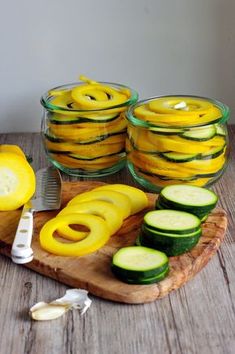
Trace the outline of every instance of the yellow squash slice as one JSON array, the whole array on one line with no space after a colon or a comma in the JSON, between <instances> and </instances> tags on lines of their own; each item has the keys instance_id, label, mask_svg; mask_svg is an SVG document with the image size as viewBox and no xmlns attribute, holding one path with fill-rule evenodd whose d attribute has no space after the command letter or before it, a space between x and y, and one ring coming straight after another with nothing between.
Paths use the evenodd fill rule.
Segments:
<instances>
[{"instance_id":1,"label":"yellow squash slice","mask_svg":"<svg viewBox=\"0 0 235 354\"><path fill-rule=\"evenodd\" d=\"M101 186L94 189L94 191L110 190L114 191L119 192L125 195L130 199L131 207L131 215L137 213L142 210L148 206L148 199L145 193L141 190L137 188L128 185L122 184L109 184L102 186Z\"/></svg>"},{"instance_id":2,"label":"yellow squash slice","mask_svg":"<svg viewBox=\"0 0 235 354\"><path fill-rule=\"evenodd\" d=\"M94 201L82 202L77 204L68 206L61 210L57 216L58 217L62 215L75 214L77 213L82 214L90 214L98 216L102 218L106 223L111 235L115 233L122 225L123 219L120 213L119 208L115 205L104 201L96 200ZM65 225L58 228L58 233L67 239L74 240L79 240L84 238L87 236L87 232L74 230L69 225Z\"/></svg>"},{"instance_id":3,"label":"yellow squash slice","mask_svg":"<svg viewBox=\"0 0 235 354\"><path fill-rule=\"evenodd\" d=\"M110 237L110 232L104 220L98 216L85 214L77 214L62 215L54 218L48 221L42 228L40 232L40 243L42 248L51 253L61 256L82 256L94 252L103 246L107 242ZM83 240L71 243L66 243L59 240L54 237L55 231L62 226L68 225L71 224L76 224L86 226L90 231L87 237Z\"/></svg>"},{"instance_id":4,"label":"yellow squash slice","mask_svg":"<svg viewBox=\"0 0 235 354\"><path fill-rule=\"evenodd\" d=\"M116 191L106 190L101 190L99 191L90 191L79 194L70 200L68 204L66 205L75 205L82 202L99 200L108 202L114 204L119 210L119 212L123 219L127 218L131 213L131 203L129 198L125 195Z\"/></svg>"}]
</instances>

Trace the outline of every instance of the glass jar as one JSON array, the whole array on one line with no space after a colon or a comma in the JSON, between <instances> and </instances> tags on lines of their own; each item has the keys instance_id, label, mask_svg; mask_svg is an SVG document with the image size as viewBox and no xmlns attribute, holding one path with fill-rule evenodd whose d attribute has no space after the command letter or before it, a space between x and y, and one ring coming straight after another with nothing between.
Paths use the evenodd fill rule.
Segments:
<instances>
[{"instance_id":1,"label":"glass jar","mask_svg":"<svg viewBox=\"0 0 235 354\"><path fill-rule=\"evenodd\" d=\"M85 177L98 177L108 175L116 172L124 167L126 160L125 144L127 123L125 118L124 113L128 106L137 102L138 98L137 92L126 86L114 83L99 82L94 84L107 88L105 92L97 92L97 86L91 85L89 89L83 92L85 86L84 83L74 83L61 86L52 89L45 93L41 98L41 103L44 108L41 128L43 141L47 157L51 163L64 172L70 175ZM84 108L73 99L72 92L77 95L76 89L79 91L80 99L84 101L88 108ZM107 101L112 100L116 93L126 95L126 100L119 105L115 99L107 103ZM97 101L98 108L92 109L92 100ZM104 108L101 106L104 101Z\"/></svg>"},{"instance_id":2,"label":"glass jar","mask_svg":"<svg viewBox=\"0 0 235 354\"><path fill-rule=\"evenodd\" d=\"M128 122L128 135L126 143L127 157L127 163L130 173L136 181L147 189L153 191L158 192L165 186L175 184L187 184L199 186L210 186L221 177L226 167L228 161L229 147L229 143L226 123L229 117L229 108L225 105L215 100L202 97L177 95L179 96L165 96L155 97L140 101L133 105L127 110L126 115Z\"/></svg>"}]
</instances>

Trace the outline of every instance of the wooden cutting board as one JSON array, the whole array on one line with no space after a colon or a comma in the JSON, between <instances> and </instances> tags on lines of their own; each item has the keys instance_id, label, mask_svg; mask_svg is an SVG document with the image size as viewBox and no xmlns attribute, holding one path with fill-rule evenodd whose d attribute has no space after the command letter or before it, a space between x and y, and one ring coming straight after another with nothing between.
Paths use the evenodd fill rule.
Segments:
<instances>
[{"instance_id":1,"label":"wooden cutting board","mask_svg":"<svg viewBox=\"0 0 235 354\"><path fill-rule=\"evenodd\" d=\"M177 257L170 257L170 271L168 276L162 281L158 283L149 285L131 285L123 283L114 277L110 269L112 255L121 247L134 244L144 215L148 209L153 209L157 195L148 193L149 203L149 208L141 212L126 219L119 232L112 236L108 243L103 248L92 254L81 257L61 257L50 254L41 249L38 239L40 230L43 224L48 220L56 215L58 211L46 212L39 212L34 214L34 232L32 246L34 253L34 257L33 261L23 266L25 266L39 273L57 280L72 287L86 289L92 294L96 296L118 302L129 303L134 304L150 302L165 296L174 290L182 286L196 275L208 262L218 249L224 237L227 226L227 219L225 211L220 208L214 210L203 225L203 233L198 244L189 252ZM21 211L18 210L10 212L0 212L0 253L10 257L11 245L13 241ZM94 188L105 183L88 181L90 182L63 182L62 209L71 198L77 194Z\"/></svg>"}]
</instances>

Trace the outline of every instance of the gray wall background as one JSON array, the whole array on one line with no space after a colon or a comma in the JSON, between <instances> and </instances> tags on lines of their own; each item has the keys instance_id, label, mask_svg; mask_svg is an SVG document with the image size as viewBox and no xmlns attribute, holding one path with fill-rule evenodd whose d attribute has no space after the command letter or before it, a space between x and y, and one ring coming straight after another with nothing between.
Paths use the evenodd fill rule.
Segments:
<instances>
[{"instance_id":1,"label":"gray wall background","mask_svg":"<svg viewBox=\"0 0 235 354\"><path fill-rule=\"evenodd\" d=\"M39 131L42 112L39 100L42 93L55 86L76 81L81 73L96 80L116 82L126 84L138 91L141 98L166 94L194 94L218 99L227 104L234 111L235 103L235 0L81 0L20 0L1 1L0 20L1 51L0 60L0 132L32 132ZM235 118L232 113L230 122L235 124Z\"/></svg>"}]
</instances>

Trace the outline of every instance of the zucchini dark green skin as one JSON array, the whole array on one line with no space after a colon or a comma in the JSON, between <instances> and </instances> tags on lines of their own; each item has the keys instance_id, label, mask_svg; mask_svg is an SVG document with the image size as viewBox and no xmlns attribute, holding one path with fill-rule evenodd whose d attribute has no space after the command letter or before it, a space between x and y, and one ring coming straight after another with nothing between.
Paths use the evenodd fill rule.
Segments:
<instances>
[{"instance_id":1,"label":"zucchini dark green skin","mask_svg":"<svg viewBox=\"0 0 235 354\"><path fill-rule=\"evenodd\" d=\"M148 229L153 231L165 233L166 234L170 233L174 234L173 233L177 235L182 235L182 236L192 233L196 232L200 229L200 225L196 228L194 228L186 230L170 230L166 231L155 228L152 226L146 223L142 224L149 228ZM162 208L158 210L163 210L167 208ZM194 213L193 215L195 215Z\"/></svg>"},{"instance_id":2,"label":"zucchini dark green skin","mask_svg":"<svg viewBox=\"0 0 235 354\"><path fill-rule=\"evenodd\" d=\"M179 133L179 134L183 134L187 129L165 128L152 128L150 129L151 133L159 135L167 135L165 136L175 135Z\"/></svg>"},{"instance_id":3,"label":"zucchini dark green skin","mask_svg":"<svg viewBox=\"0 0 235 354\"><path fill-rule=\"evenodd\" d=\"M188 162L199 158L200 156L200 154L188 154L188 157L187 154L179 154L172 152L166 152L164 153L160 153L159 155L165 159L165 160L173 162Z\"/></svg>"},{"instance_id":4,"label":"zucchini dark green skin","mask_svg":"<svg viewBox=\"0 0 235 354\"><path fill-rule=\"evenodd\" d=\"M194 141L207 141L213 138L216 134L216 129L214 125L211 125L206 128L195 128L191 130L184 132L181 134L180 135L182 138Z\"/></svg>"},{"instance_id":5,"label":"zucchini dark green skin","mask_svg":"<svg viewBox=\"0 0 235 354\"><path fill-rule=\"evenodd\" d=\"M143 223L141 227L141 231L143 235L144 234L148 236L152 239L153 238L157 238L155 239L162 238L168 240L168 238L170 242L174 239L180 243L187 242L194 238L194 236L198 236L198 233L200 236L202 231L200 226L196 231L185 234L178 234L172 231L171 234L169 231L168 233L164 232L160 232L160 231L149 228L149 226L144 223Z\"/></svg>"},{"instance_id":6,"label":"zucchini dark green skin","mask_svg":"<svg viewBox=\"0 0 235 354\"><path fill-rule=\"evenodd\" d=\"M127 132L124 130L122 131L116 132L114 133L97 136L93 138L90 140L86 140L80 141L72 140L71 142L75 144L86 145L96 143L100 141L103 141L108 138L112 136L121 135L121 136ZM47 133L44 134L44 135L46 139L52 142L61 143L67 143L68 141L68 140L60 138L50 135Z\"/></svg>"},{"instance_id":7,"label":"zucchini dark green skin","mask_svg":"<svg viewBox=\"0 0 235 354\"><path fill-rule=\"evenodd\" d=\"M65 142L65 140L54 136L47 134L49 133L44 133L45 140L46 138L47 140L52 142L61 143Z\"/></svg>"},{"instance_id":8,"label":"zucchini dark green skin","mask_svg":"<svg viewBox=\"0 0 235 354\"><path fill-rule=\"evenodd\" d=\"M50 153L53 154L57 154L66 155L72 152L70 150L64 151L49 149L47 149L47 151L50 155Z\"/></svg>"},{"instance_id":9,"label":"zucchini dark green skin","mask_svg":"<svg viewBox=\"0 0 235 354\"><path fill-rule=\"evenodd\" d=\"M156 200L155 205L155 209L158 210L168 209L168 208L161 204L162 203L158 200Z\"/></svg>"},{"instance_id":10,"label":"zucchini dark green skin","mask_svg":"<svg viewBox=\"0 0 235 354\"><path fill-rule=\"evenodd\" d=\"M135 245L137 246L141 246L140 239L140 235L138 235L135 241Z\"/></svg>"},{"instance_id":11,"label":"zucchini dark green skin","mask_svg":"<svg viewBox=\"0 0 235 354\"><path fill-rule=\"evenodd\" d=\"M147 247L153 248L161 251L167 254L167 256L177 256L189 251L197 244L199 240L202 233L201 229L197 232L186 237L185 236L175 237L175 235L171 236L166 236L166 234L161 234L150 231L143 228L139 236L139 241L140 245Z\"/></svg>"},{"instance_id":12,"label":"zucchini dark green skin","mask_svg":"<svg viewBox=\"0 0 235 354\"><path fill-rule=\"evenodd\" d=\"M107 154L95 157L90 158L85 156L77 155L73 154L72 155L70 151L64 151L48 150L48 153L66 155L72 159L77 160L86 161L90 161L99 162L99 159L105 157L109 157L118 155L123 153L123 156L125 156L125 149L123 149L118 152L110 154Z\"/></svg>"},{"instance_id":13,"label":"zucchini dark green skin","mask_svg":"<svg viewBox=\"0 0 235 354\"><path fill-rule=\"evenodd\" d=\"M155 174L151 172L149 172L141 168L138 168L139 171L144 174L147 175L154 177L156 177L164 181L175 181L173 180L182 181L183 184L186 181L191 181L195 180L199 178L209 178L216 177L222 173L224 166L222 169L215 173L205 173L193 175L194 176L184 178L182 177L175 178L171 177L167 177L159 174Z\"/></svg>"},{"instance_id":14,"label":"zucchini dark green skin","mask_svg":"<svg viewBox=\"0 0 235 354\"><path fill-rule=\"evenodd\" d=\"M200 159L203 160L208 160L213 159L223 154L225 150L226 145L225 145L221 148L222 147L218 147L214 148L213 152L211 152L211 149L209 153L200 154Z\"/></svg>"},{"instance_id":15,"label":"zucchini dark green skin","mask_svg":"<svg viewBox=\"0 0 235 354\"><path fill-rule=\"evenodd\" d=\"M117 276L134 280L143 279L157 276L168 269L169 267L169 262L166 262L165 264L160 267L156 268L158 269L154 269L143 271L134 271L121 268L116 265L112 263L111 268L112 272Z\"/></svg>"},{"instance_id":16,"label":"zucchini dark green skin","mask_svg":"<svg viewBox=\"0 0 235 354\"><path fill-rule=\"evenodd\" d=\"M183 254L189 251L194 248L197 244L199 240L199 238L194 240L194 243L190 244L189 243L185 244L182 243L181 245L177 244L171 245L165 245L147 240L148 239L143 238L143 235L140 235L140 245L142 246L154 248L160 250L164 252L170 257L178 256Z\"/></svg>"},{"instance_id":17,"label":"zucchini dark green skin","mask_svg":"<svg viewBox=\"0 0 235 354\"><path fill-rule=\"evenodd\" d=\"M170 204L165 201L161 198L159 196L159 199L157 203L156 204L156 208L171 209L176 210L180 210L185 211L191 213L195 215L200 219L201 219L206 215L210 213L214 208L216 204L213 206L207 208L199 207L192 207L182 206L174 204Z\"/></svg>"},{"instance_id":18,"label":"zucchini dark green skin","mask_svg":"<svg viewBox=\"0 0 235 354\"><path fill-rule=\"evenodd\" d=\"M224 145L223 148L219 147L217 147L212 150L211 149L209 153L199 154L179 154L172 152L168 152L160 153L159 155L165 159L165 160L177 163L184 162L189 162L195 160L210 160L215 158L219 156L224 153L225 147Z\"/></svg>"},{"instance_id":19,"label":"zucchini dark green skin","mask_svg":"<svg viewBox=\"0 0 235 354\"><path fill-rule=\"evenodd\" d=\"M190 212L193 214L195 214L191 211L197 211L195 212L203 213L207 211L211 211L213 209L210 207L190 207L189 205L189 207L182 205L178 205L171 203L170 203L162 197L160 195L159 197L155 204L155 207L159 207L159 209L166 209L179 210L183 211Z\"/></svg>"},{"instance_id":20,"label":"zucchini dark green skin","mask_svg":"<svg viewBox=\"0 0 235 354\"><path fill-rule=\"evenodd\" d=\"M208 211L196 211L193 209L189 210L186 211L189 212L190 212L198 217L201 221L202 222L204 222L206 219L209 213ZM155 209L158 210L169 209L169 206L165 205L158 199L155 204Z\"/></svg>"},{"instance_id":21,"label":"zucchini dark green skin","mask_svg":"<svg viewBox=\"0 0 235 354\"><path fill-rule=\"evenodd\" d=\"M57 119L53 118L53 114L51 119L51 117L49 117L50 124L51 123L59 125L66 125L84 123L108 123L113 121L118 118L119 118L120 114L119 114L110 118L104 119L94 119L83 117L71 118L67 119L65 118Z\"/></svg>"},{"instance_id":22,"label":"zucchini dark green skin","mask_svg":"<svg viewBox=\"0 0 235 354\"><path fill-rule=\"evenodd\" d=\"M206 221L208 217L209 214L206 214L201 217L201 221L202 223Z\"/></svg>"},{"instance_id":23,"label":"zucchini dark green skin","mask_svg":"<svg viewBox=\"0 0 235 354\"><path fill-rule=\"evenodd\" d=\"M118 274L115 274L119 280L120 280L126 283L131 284L135 284L144 285L153 284L162 281L168 275L169 271L169 267L167 267L164 271L156 276L145 278L135 278L137 279L123 277Z\"/></svg>"},{"instance_id":24,"label":"zucchini dark green skin","mask_svg":"<svg viewBox=\"0 0 235 354\"><path fill-rule=\"evenodd\" d=\"M152 155L153 154L157 156L157 155L163 158L168 161L178 163L185 162L189 162L195 160L208 160L213 159L223 154L226 147L226 143L222 148L220 147L216 147L213 152L206 153L202 154L203 153L193 154L183 154L179 154L178 157L176 152L170 151L161 152L157 153L156 150L150 151L145 151L137 148L132 140L130 138L131 145L134 150L148 154ZM208 177L208 174L206 174L205 177Z\"/></svg>"},{"instance_id":25,"label":"zucchini dark green skin","mask_svg":"<svg viewBox=\"0 0 235 354\"><path fill-rule=\"evenodd\" d=\"M169 267L169 260L165 253L150 248L133 246L125 247L120 249L114 254L112 258L111 269L114 274L120 279L121 278L124 282L128 279L137 283L141 280L147 280L154 277L155 279L163 273L167 271Z\"/></svg>"},{"instance_id":26,"label":"zucchini dark green skin","mask_svg":"<svg viewBox=\"0 0 235 354\"><path fill-rule=\"evenodd\" d=\"M215 208L218 199L213 203L206 205L199 206L191 205L185 205L178 203L174 201L171 201L167 199L160 193L159 197L159 201L161 205L168 209L179 210L191 212L193 214L198 213L196 212L201 213L210 212L211 210Z\"/></svg>"},{"instance_id":27,"label":"zucchini dark green skin","mask_svg":"<svg viewBox=\"0 0 235 354\"><path fill-rule=\"evenodd\" d=\"M123 153L125 153L125 149L123 149L119 152L110 154L106 154L101 156L91 158L78 155L72 154L70 154L66 155L75 160L90 161L94 161L95 163L96 159L98 163L99 162L98 160L104 157L108 157L115 156L118 154ZM125 156L124 154L123 156Z\"/></svg>"}]
</instances>

